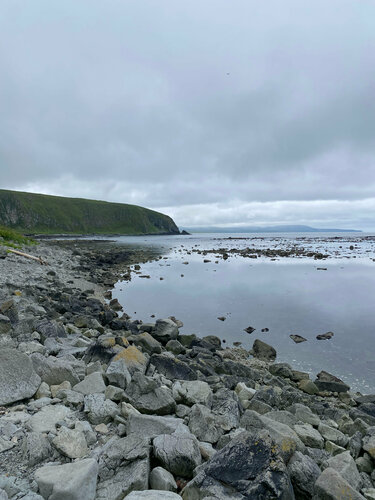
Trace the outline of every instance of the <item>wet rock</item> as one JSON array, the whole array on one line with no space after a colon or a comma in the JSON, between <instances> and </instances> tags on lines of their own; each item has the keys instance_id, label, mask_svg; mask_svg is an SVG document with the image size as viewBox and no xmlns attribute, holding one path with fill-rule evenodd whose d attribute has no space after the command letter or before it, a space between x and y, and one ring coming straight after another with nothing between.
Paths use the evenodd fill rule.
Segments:
<instances>
[{"instance_id":1,"label":"wet rock","mask_svg":"<svg viewBox=\"0 0 375 500\"><path fill-rule=\"evenodd\" d=\"M326 340L331 339L334 335L334 333L332 332L325 332L327 333L317 335L316 338L319 340Z\"/></svg>"},{"instance_id":2,"label":"wet rock","mask_svg":"<svg viewBox=\"0 0 375 500\"><path fill-rule=\"evenodd\" d=\"M155 379L146 376L140 373L135 373L124 394L124 399L139 411L146 414L167 415L173 413L176 407L176 404L172 394L171 390L161 386Z\"/></svg>"},{"instance_id":3,"label":"wet rock","mask_svg":"<svg viewBox=\"0 0 375 500\"><path fill-rule=\"evenodd\" d=\"M155 324L155 328L152 333L152 336L158 341L165 345L169 340L173 339L177 339L178 333L178 328L176 324L173 320L169 319L158 319Z\"/></svg>"},{"instance_id":4,"label":"wet rock","mask_svg":"<svg viewBox=\"0 0 375 500\"><path fill-rule=\"evenodd\" d=\"M266 361L273 361L276 359L276 355L277 355L276 351L273 347L258 339L256 339L253 344L252 352L253 356L259 359Z\"/></svg>"},{"instance_id":5,"label":"wet rock","mask_svg":"<svg viewBox=\"0 0 375 500\"><path fill-rule=\"evenodd\" d=\"M285 500L294 500L294 493L284 463L278 454L273 442L269 435L265 432L260 432L253 435L243 431L212 457L210 461L202 466L193 480L188 483L181 494L184 500L195 499L199 500L207 497L218 498L261 498L265 500L279 498Z\"/></svg>"},{"instance_id":6,"label":"wet rock","mask_svg":"<svg viewBox=\"0 0 375 500\"><path fill-rule=\"evenodd\" d=\"M298 384L299 389L306 393L310 395L314 395L318 393L319 389L315 383L308 379L302 379Z\"/></svg>"},{"instance_id":7,"label":"wet rock","mask_svg":"<svg viewBox=\"0 0 375 500\"><path fill-rule=\"evenodd\" d=\"M157 490L177 492L177 485L175 480L173 476L170 472L165 469L161 467L155 467L150 474L150 485L152 490Z\"/></svg>"},{"instance_id":8,"label":"wet rock","mask_svg":"<svg viewBox=\"0 0 375 500\"><path fill-rule=\"evenodd\" d=\"M300 500L307 500L312 498L314 485L321 473L321 471L317 464L309 457L297 451L296 451L291 458L288 464L287 469L290 476L296 498Z\"/></svg>"},{"instance_id":9,"label":"wet rock","mask_svg":"<svg viewBox=\"0 0 375 500\"><path fill-rule=\"evenodd\" d=\"M197 374L190 368L188 364L176 358L163 354L159 355L155 354L150 357L150 363L155 366L156 370L167 378L171 380L197 380Z\"/></svg>"},{"instance_id":10,"label":"wet rock","mask_svg":"<svg viewBox=\"0 0 375 500\"><path fill-rule=\"evenodd\" d=\"M288 336L296 343L300 343L305 342L308 340L302 336L296 334L292 334Z\"/></svg>"},{"instance_id":11,"label":"wet rock","mask_svg":"<svg viewBox=\"0 0 375 500\"><path fill-rule=\"evenodd\" d=\"M97 462L93 459L87 459L68 464L53 466L46 466L37 470L35 474L35 479L38 484L40 492L44 499L55 500L61 499L68 500L94 500L95 498L98 468Z\"/></svg>"},{"instance_id":12,"label":"wet rock","mask_svg":"<svg viewBox=\"0 0 375 500\"><path fill-rule=\"evenodd\" d=\"M35 371L31 362L28 356L14 349L6 348L0 349L0 406L9 404L23 399L32 397L40 386L41 380Z\"/></svg>"},{"instance_id":13,"label":"wet rock","mask_svg":"<svg viewBox=\"0 0 375 500\"><path fill-rule=\"evenodd\" d=\"M289 378L292 379L293 375L291 366L289 364L285 363L275 363L269 367L269 370L272 375L281 377L285 378Z\"/></svg>"},{"instance_id":14,"label":"wet rock","mask_svg":"<svg viewBox=\"0 0 375 500\"><path fill-rule=\"evenodd\" d=\"M313 500L364 500L364 497L358 492L333 468L329 467L323 471L317 480L314 486Z\"/></svg>"},{"instance_id":15,"label":"wet rock","mask_svg":"<svg viewBox=\"0 0 375 500\"><path fill-rule=\"evenodd\" d=\"M344 392L350 391L350 387L337 377L325 371L321 371L317 376L317 378L314 382L320 391Z\"/></svg>"},{"instance_id":16,"label":"wet rock","mask_svg":"<svg viewBox=\"0 0 375 500\"><path fill-rule=\"evenodd\" d=\"M153 441L153 447L154 455L167 470L173 474L187 478L192 478L194 469L201 463L201 455L197 439L192 434L184 433L176 433L172 434L166 434L157 436Z\"/></svg>"},{"instance_id":17,"label":"wet rock","mask_svg":"<svg viewBox=\"0 0 375 500\"><path fill-rule=\"evenodd\" d=\"M256 329L251 326L248 327L244 329L245 332L250 334L254 332Z\"/></svg>"},{"instance_id":18,"label":"wet rock","mask_svg":"<svg viewBox=\"0 0 375 500\"><path fill-rule=\"evenodd\" d=\"M175 339L173 340L169 340L166 345L165 348L166 346L167 351L171 352L176 355L180 354L184 354L186 352L186 348L177 340Z\"/></svg>"}]
</instances>

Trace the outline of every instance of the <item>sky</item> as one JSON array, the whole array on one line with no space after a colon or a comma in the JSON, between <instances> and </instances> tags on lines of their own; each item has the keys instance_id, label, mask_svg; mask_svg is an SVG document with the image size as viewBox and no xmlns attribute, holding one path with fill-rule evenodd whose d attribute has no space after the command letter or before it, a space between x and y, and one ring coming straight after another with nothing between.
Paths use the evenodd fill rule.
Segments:
<instances>
[{"instance_id":1,"label":"sky","mask_svg":"<svg viewBox=\"0 0 375 500\"><path fill-rule=\"evenodd\" d=\"M375 230L375 0L191 0L187 1L169 0L0 0L0 188L138 204L171 215L179 227L295 224Z\"/></svg>"}]
</instances>

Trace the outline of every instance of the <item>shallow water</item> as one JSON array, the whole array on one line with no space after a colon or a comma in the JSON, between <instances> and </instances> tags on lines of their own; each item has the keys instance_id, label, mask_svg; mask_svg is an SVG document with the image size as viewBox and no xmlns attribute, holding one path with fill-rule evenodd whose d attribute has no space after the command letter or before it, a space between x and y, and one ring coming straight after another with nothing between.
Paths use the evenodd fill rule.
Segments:
<instances>
[{"instance_id":1,"label":"shallow water","mask_svg":"<svg viewBox=\"0 0 375 500\"><path fill-rule=\"evenodd\" d=\"M227 346L239 340L246 349L250 349L256 337L277 348L278 361L290 362L293 367L310 372L313 376L323 369L335 374L351 385L352 389L375 394L375 316L373 304L375 293L375 269L373 241L358 241L344 235L344 240L322 241L319 236L311 243L314 247L327 248L333 257L320 261L307 258L281 258L275 261L266 258L252 259L231 256L228 260L217 259L212 255L187 254L198 244L201 249L224 246L229 242L213 240L218 235L185 237L173 237L141 238L125 242L134 245L158 245L165 258L142 265L140 276L134 273L130 282L119 282L112 294L123 304L125 311L134 318L153 321L152 314L157 318L173 315L184 322L183 333L196 333L200 336L214 334L225 340ZM319 341L315 335L332 330L335 335L331 340ZM289 334L299 334L309 340L297 345L289 338ZM258 249L260 241L268 247L275 243L273 234L269 239L263 239L255 242ZM300 244L288 235L285 244L278 240L276 245ZM242 244L249 246L249 241L229 241L230 248ZM248 325L257 329L250 335L243 331ZM226 316L226 321L218 321L218 316ZM150 279L140 278L141 275L151 275ZM262 328L270 328L267 333L260 332ZM348 249L350 245L357 247L352 251ZM317 270L321 266L328 270ZM207 264L203 259L211 259Z\"/></svg>"}]
</instances>

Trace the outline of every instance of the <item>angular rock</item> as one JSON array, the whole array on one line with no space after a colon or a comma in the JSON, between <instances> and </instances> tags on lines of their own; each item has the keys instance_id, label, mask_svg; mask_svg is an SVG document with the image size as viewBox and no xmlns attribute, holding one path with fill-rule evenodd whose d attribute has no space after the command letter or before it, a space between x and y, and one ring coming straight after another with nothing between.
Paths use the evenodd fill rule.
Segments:
<instances>
[{"instance_id":1,"label":"angular rock","mask_svg":"<svg viewBox=\"0 0 375 500\"><path fill-rule=\"evenodd\" d=\"M134 491L125 497L126 500L164 500L181 500L181 496L177 494L170 491L146 490L148 491Z\"/></svg>"},{"instance_id":2,"label":"angular rock","mask_svg":"<svg viewBox=\"0 0 375 500\"><path fill-rule=\"evenodd\" d=\"M321 471L317 464L308 456L296 451L291 458L288 464L287 469L290 476L296 498L302 500L306 500L311 499L313 493L314 485L321 473Z\"/></svg>"},{"instance_id":3,"label":"angular rock","mask_svg":"<svg viewBox=\"0 0 375 500\"><path fill-rule=\"evenodd\" d=\"M149 469L150 471L149 458L137 460L127 463L126 463L121 467L108 479L99 482L96 495L95 500L121 500L128 497L126 496L134 490L148 490Z\"/></svg>"},{"instance_id":4,"label":"angular rock","mask_svg":"<svg viewBox=\"0 0 375 500\"><path fill-rule=\"evenodd\" d=\"M23 399L30 398L35 394L40 385L41 381L40 377L36 373L28 356L14 349L6 348L0 349L0 406L9 404Z\"/></svg>"},{"instance_id":5,"label":"angular rock","mask_svg":"<svg viewBox=\"0 0 375 500\"><path fill-rule=\"evenodd\" d=\"M155 353L159 355L162 351L162 347L160 343L155 339L146 331L137 335L134 335L128 338L129 342L131 340L136 346L140 346L144 352L151 354ZM140 326L145 326L144 324Z\"/></svg>"},{"instance_id":6,"label":"angular rock","mask_svg":"<svg viewBox=\"0 0 375 500\"><path fill-rule=\"evenodd\" d=\"M81 458L88 454L88 450L87 443L83 432L75 429L69 429L65 427L61 427L56 437L52 441L52 442L56 449L64 455L72 459Z\"/></svg>"},{"instance_id":7,"label":"angular rock","mask_svg":"<svg viewBox=\"0 0 375 500\"><path fill-rule=\"evenodd\" d=\"M317 376L317 378L314 382L320 391L344 392L350 391L350 387L337 377L325 371L321 371Z\"/></svg>"},{"instance_id":8,"label":"angular rock","mask_svg":"<svg viewBox=\"0 0 375 500\"><path fill-rule=\"evenodd\" d=\"M328 440L338 445L339 446L345 447L350 439L347 436L337 429L334 428L327 425L323 422L321 422L318 427L318 429L319 433L323 436L325 440Z\"/></svg>"},{"instance_id":9,"label":"angular rock","mask_svg":"<svg viewBox=\"0 0 375 500\"><path fill-rule=\"evenodd\" d=\"M137 372L145 373L147 365L147 359L143 353L135 346L130 346L123 349L117 354L112 358L112 362L116 362L122 360L130 374L132 375Z\"/></svg>"},{"instance_id":10,"label":"angular rock","mask_svg":"<svg viewBox=\"0 0 375 500\"><path fill-rule=\"evenodd\" d=\"M77 384L80 381L78 375L73 367L63 359L52 357L54 356L45 357L39 353L33 353L30 357L36 372L41 378L41 380L49 385L58 385L65 381L69 381L73 385Z\"/></svg>"},{"instance_id":11,"label":"angular rock","mask_svg":"<svg viewBox=\"0 0 375 500\"><path fill-rule=\"evenodd\" d=\"M171 434L176 431L176 429L184 424L183 420L178 418L157 416L151 416L132 413L128 415L127 426L127 435L136 434L146 438L153 438L161 434Z\"/></svg>"},{"instance_id":12,"label":"angular rock","mask_svg":"<svg viewBox=\"0 0 375 500\"><path fill-rule=\"evenodd\" d=\"M212 457L210 461L200 467L194 479L188 483L182 492L183 500L210 498L224 499L228 498L269 500L279 498L283 500L295 500L293 489L283 461L277 453L277 448L267 432L260 431L254 435L244 431L232 440Z\"/></svg>"},{"instance_id":13,"label":"angular rock","mask_svg":"<svg viewBox=\"0 0 375 500\"><path fill-rule=\"evenodd\" d=\"M42 343L48 338L63 338L67 337L67 333L62 325L54 321L51 321L47 319L43 319L35 323L35 329L41 336Z\"/></svg>"},{"instance_id":14,"label":"angular rock","mask_svg":"<svg viewBox=\"0 0 375 500\"><path fill-rule=\"evenodd\" d=\"M253 344L252 353L254 357L265 361L273 361L275 360L277 355L276 351L273 347L262 341L258 339L256 339Z\"/></svg>"},{"instance_id":15,"label":"angular rock","mask_svg":"<svg viewBox=\"0 0 375 500\"><path fill-rule=\"evenodd\" d=\"M172 389L172 393L175 400L179 403L185 404L191 406L197 403L202 404L206 406L211 406L212 400L212 391L210 387L206 382L202 381L178 381L173 384Z\"/></svg>"},{"instance_id":16,"label":"angular rock","mask_svg":"<svg viewBox=\"0 0 375 500\"><path fill-rule=\"evenodd\" d=\"M358 470L355 462L349 451L345 451L329 459L328 462L329 467L336 470L355 490L359 489L361 482L361 477Z\"/></svg>"},{"instance_id":17,"label":"angular rock","mask_svg":"<svg viewBox=\"0 0 375 500\"><path fill-rule=\"evenodd\" d=\"M106 372L106 376L109 383L119 387L125 389L130 382L131 381L131 377L130 373L127 368L124 359L119 359L121 360L111 362L108 367Z\"/></svg>"},{"instance_id":18,"label":"angular rock","mask_svg":"<svg viewBox=\"0 0 375 500\"><path fill-rule=\"evenodd\" d=\"M35 472L35 479L39 487L39 490L43 498L50 500L95 500L98 467L97 462L91 458L57 466L46 466L39 469Z\"/></svg>"},{"instance_id":19,"label":"angular rock","mask_svg":"<svg viewBox=\"0 0 375 500\"><path fill-rule=\"evenodd\" d=\"M104 393L106 388L103 378L102 374L99 372L95 372L83 378L85 379L73 386L73 390L82 394L85 395L100 393Z\"/></svg>"},{"instance_id":20,"label":"angular rock","mask_svg":"<svg viewBox=\"0 0 375 500\"><path fill-rule=\"evenodd\" d=\"M152 490L164 491L168 491L177 492L177 485L175 480L172 474L165 469L161 467L155 467L150 474L150 485Z\"/></svg>"},{"instance_id":21,"label":"angular rock","mask_svg":"<svg viewBox=\"0 0 375 500\"><path fill-rule=\"evenodd\" d=\"M142 413L161 415L167 415L173 413L176 407L176 403L172 395L171 390L165 387L160 387L160 385L155 379L146 376L140 373L135 373L124 394L125 401L130 404Z\"/></svg>"},{"instance_id":22,"label":"angular rock","mask_svg":"<svg viewBox=\"0 0 375 500\"><path fill-rule=\"evenodd\" d=\"M189 430L201 441L212 443L216 443L225 431L220 424L220 419L209 410L205 405L195 404L192 408L192 410L189 416Z\"/></svg>"},{"instance_id":23,"label":"angular rock","mask_svg":"<svg viewBox=\"0 0 375 500\"><path fill-rule=\"evenodd\" d=\"M246 409L249 407L249 403L251 399L252 399L256 392L256 390L251 388L247 387L245 383L241 382L240 382L235 386L235 391L243 408Z\"/></svg>"},{"instance_id":24,"label":"angular rock","mask_svg":"<svg viewBox=\"0 0 375 500\"><path fill-rule=\"evenodd\" d=\"M118 406L110 400L106 400L104 394L91 394L84 397L84 411L88 414L88 418L91 424L96 425L102 423L106 424L110 422L120 413Z\"/></svg>"},{"instance_id":25,"label":"angular rock","mask_svg":"<svg viewBox=\"0 0 375 500\"><path fill-rule=\"evenodd\" d=\"M366 435L363 439L363 448L375 461L375 433L373 434L366 434Z\"/></svg>"},{"instance_id":26,"label":"angular rock","mask_svg":"<svg viewBox=\"0 0 375 500\"><path fill-rule=\"evenodd\" d=\"M313 500L365 500L363 496L358 492L333 468L329 467L323 471L317 480L314 486Z\"/></svg>"},{"instance_id":27,"label":"angular rock","mask_svg":"<svg viewBox=\"0 0 375 500\"><path fill-rule=\"evenodd\" d=\"M216 415L222 429L229 431L234 428L238 427L240 418L240 411L238 397L236 393L226 388L219 388L215 393L213 397L212 404L212 413Z\"/></svg>"},{"instance_id":28,"label":"angular rock","mask_svg":"<svg viewBox=\"0 0 375 500\"><path fill-rule=\"evenodd\" d=\"M188 364L176 358L163 354L159 355L155 354L150 357L150 363L155 366L156 370L167 378L173 381L176 380L197 380L197 374L190 368Z\"/></svg>"},{"instance_id":29,"label":"angular rock","mask_svg":"<svg viewBox=\"0 0 375 500\"><path fill-rule=\"evenodd\" d=\"M155 327L152 333L152 335L156 340L160 342L165 346L169 340L173 339L177 339L178 333L178 328L175 322L170 319L158 319L156 322Z\"/></svg>"},{"instance_id":30,"label":"angular rock","mask_svg":"<svg viewBox=\"0 0 375 500\"><path fill-rule=\"evenodd\" d=\"M12 327L10 319L2 314L0 314L0 334L5 334L9 332L10 331Z\"/></svg>"},{"instance_id":31,"label":"angular rock","mask_svg":"<svg viewBox=\"0 0 375 500\"><path fill-rule=\"evenodd\" d=\"M38 432L28 432L25 436L23 444L23 449L24 457L27 461L30 466L33 466L45 460L50 457L52 453L52 449L50 443L45 434Z\"/></svg>"},{"instance_id":32,"label":"angular rock","mask_svg":"<svg viewBox=\"0 0 375 500\"><path fill-rule=\"evenodd\" d=\"M294 426L294 430L305 445L312 448L316 448L323 449L324 445L324 440L320 433L309 424L298 424Z\"/></svg>"},{"instance_id":33,"label":"angular rock","mask_svg":"<svg viewBox=\"0 0 375 500\"><path fill-rule=\"evenodd\" d=\"M201 464L201 455L197 439L192 434L184 433L176 433L172 434L165 434L157 436L153 441L153 447L154 455L167 470L173 474L187 478L191 478L196 467Z\"/></svg>"},{"instance_id":34,"label":"angular rock","mask_svg":"<svg viewBox=\"0 0 375 500\"><path fill-rule=\"evenodd\" d=\"M43 433L56 432L56 424L60 421L71 415L71 411L66 407L62 405L55 405L53 406L47 406L43 407L40 411L35 414L28 420L26 425L31 431L39 433Z\"/></svg>"}]
</instances>

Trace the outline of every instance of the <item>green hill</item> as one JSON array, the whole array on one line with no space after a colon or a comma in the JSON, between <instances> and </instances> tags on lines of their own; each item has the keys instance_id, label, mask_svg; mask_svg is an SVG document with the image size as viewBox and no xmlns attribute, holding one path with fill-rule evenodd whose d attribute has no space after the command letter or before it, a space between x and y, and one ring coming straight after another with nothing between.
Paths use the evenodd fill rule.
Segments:
<instances>
[{"instance_id":1,"label":"green hill","mask_svg":"<svg viewBox=\"0 0 375 500\"><path fill-rule=\"evenodd\" d=\"M0 225L12 228L26 234L127 234L131 235L148 234L175 234L179 232L177 226L169 216L141 207L133 205L75 198L70 198L5 190L0 190Z\"/></svg>"}]
</instances>

